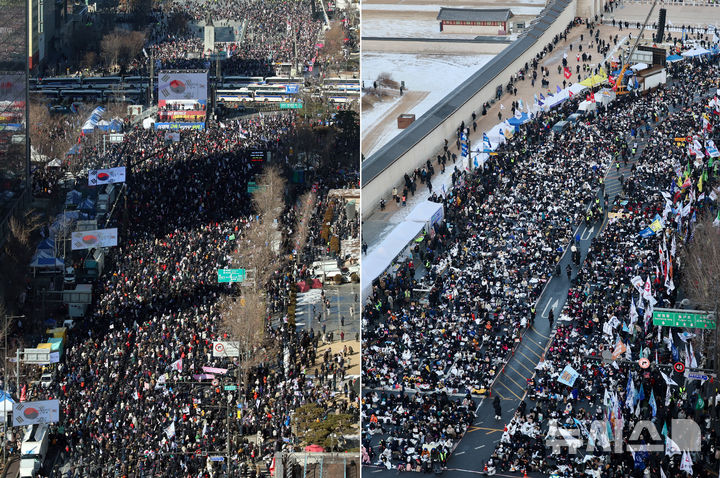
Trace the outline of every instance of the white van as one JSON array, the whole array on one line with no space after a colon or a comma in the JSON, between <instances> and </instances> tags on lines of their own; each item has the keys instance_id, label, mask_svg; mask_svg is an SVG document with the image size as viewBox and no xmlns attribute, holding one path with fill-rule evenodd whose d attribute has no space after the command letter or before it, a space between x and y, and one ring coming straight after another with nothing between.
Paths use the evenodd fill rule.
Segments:
<instances>
[{"instance_id":1,"label":"white van","mask_svg":"<svg viewBox=\"0 0 720 478\"><path fill-rule=\"evenodd\" d=\"M36 424L27 427L21 446L20 478L34 478L38 473L44 461L47 452L49 441L49 432L47 424Z\"/></svg>"}]
</instances>

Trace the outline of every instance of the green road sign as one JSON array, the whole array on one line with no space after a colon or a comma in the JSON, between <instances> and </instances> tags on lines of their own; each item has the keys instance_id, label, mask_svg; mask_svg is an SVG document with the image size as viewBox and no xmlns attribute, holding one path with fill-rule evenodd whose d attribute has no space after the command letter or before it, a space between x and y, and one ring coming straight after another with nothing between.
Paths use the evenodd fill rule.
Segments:
<instances>
[{"instance_id":1,"label":"green road sign","mask_svg":"<svg viewBox=\"0 0 720 478\"><path fill-rule=\"evenodd\" d=\"M291 103L279 103L280 110L281 109L299 109L303 108L303 104L298 102L295 102Z\"/></svg>"},{"instance_id":2,"label":"green road sign","mask_svg":"<svg viewBox=\"0 0 720 478\"><path fill-rule=\"evenodd\" d=\"M218 269L218 283L243 282L246 276L246 269Z\"/></svg>"},{"instance_id":3,"label":"green road sign","mask_svg":"<svg viewBox=\"0 0 720 478\"><path fill-rule=\"evenodd\" d=\"M258 186L257 186L256 182L248 182L247 188L247 192L250 193L252 193L258 190Z\"/></svg>"},{"instance_id":4,"label":"green road sign","mask_svg":"<svg viewBox=\"0 0 720 478\"><path fill-rule=\"evenodd\" d=\"M225 391L234 391L238 389L237 385L225 385L224 388Z\"/></svg>"},{"instance_id":5,"label":"green road sign","mask_svg":"<svg viewBox=\"0 0 720 478\"><path fill-rule=\"evenodd\" d=\"M661 326L708 329L716 329L715 319L706 312L703 311L689 310L665 309L659 308L653 310L653 324Z\"/></svg>"}]
</instances>

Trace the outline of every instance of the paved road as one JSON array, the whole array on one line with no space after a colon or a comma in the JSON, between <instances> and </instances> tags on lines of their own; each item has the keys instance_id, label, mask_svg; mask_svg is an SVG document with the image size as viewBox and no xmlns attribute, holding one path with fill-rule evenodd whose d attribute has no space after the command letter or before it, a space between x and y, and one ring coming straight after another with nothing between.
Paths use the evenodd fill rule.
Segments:
<instances>
[{"instance_id":1,"label":"paved road","mask_svg":"<svg viewBox=\"0 0 720 478\"><path fill-rule=\"evenodd\" d=\"M561 272L559 276L551 276L536 305L536 317L534 323L525 333L520 344L498 377L493 387L491 397L495 394L501 398L502 420L496 420L491 398L480 400L476 410L476 419L449 459L444 476L461 478L482 474L485 465L503 434L505 424L509 423L521 401L526 398L527 380L534 376L534 369L545 353L565 303L571 283L565 272L566 265L570 264L572 268L572 279L577 275L578 267L573 264L568 244L565 253L560 260ZM605 176L605 191L609 197L609 203L611 206L623 189L618 179L622 174L626 179L630 176L632 166L636 161L646 144L645 140L637 139L638 147L635 157L630 159L626 166L621 163L618 171L613 163ZM601 232L606 223L606 217L589 225L581 224L576 228L575 236L581 255L581 265L585 258L594 238ZM395 476L397 472L374 467L368 470L369 476L381 478ZM494 476L523 477L522 473L498 474ZM552 328L547 319L551 309L555 318ZM535 405L532 401L526 400L529 410ZM540 474L528 474L528 476L544 476ZM632 146L632 140L628 137L628 144ZM603 191L598 191L600 198Z\"/></svg>"},{"instance_id":2,"label":"paved road","mask_svg":"<svg viewBox=\"0 0 720 478\"><path fill-rule=\"evenodd\" d=\"M360 332L359 305L355 297L359 295L359 284L351 283L339 285L328 285L324 288L326 297L330 302L330 311L323 311L322 302L309 300L303 301L299 299L296 315L296 325L299 330L312 329L317 332L321 331L324 324L327 333L332 332L338 338L340 331L344 331L346 337L353 338ZM344 326L341 324L344 316ZM350 313L351 306L354 311Z\"/></svg>"}]
</instances>

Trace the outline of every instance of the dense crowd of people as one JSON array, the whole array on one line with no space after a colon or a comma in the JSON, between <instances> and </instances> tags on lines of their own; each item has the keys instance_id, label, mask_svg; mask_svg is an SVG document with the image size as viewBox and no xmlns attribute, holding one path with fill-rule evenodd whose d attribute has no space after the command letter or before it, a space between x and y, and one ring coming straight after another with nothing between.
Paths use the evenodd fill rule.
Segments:
<instances>
[{"instance_id":1,"label":"dense crowd of people","mask_svg":"<svg viewBox=\"0 0 720 478\"><path fill-rule=\"evenodd\" d=\"M573 469L574 457L563 454L544 465L544 458L550 454L543 441L550 418L566 420L578 398L602 399L603 386L612 382L594 366L577 363L585 357L602 351L577 337L602 337L604 322L618 320L628 313L629 304L620 305L630 285L628 277L651 275L654 290L667 278L659 277L647 255L658 250L656 242L643 253L632 248L625 262L617 260L631 237L652 222L653 215L664 210L658 189L668 184L667 170L673 171L669 157L682 157L685 152L669 144L675 136L701 132L703 103L696 107L693 97L715 86L715 57L709 70L707 58L670 66L674 86L644 96L624 95L607 108L599 104L597 117L584 120L567 133L549 133L548 127L577 109L577 98L564 103L557 112L540 112L475 173L459 170L448 147L437 159L437 168L451 167L453 188L446 193L430 190L430 200L444 203L445 223L421 245L412 246L410 259L398 263L375 282L363 316L364 345L363 450L364 461L386 467L406 469L407 449L417 449L394 429L383 427L379 417L395 414L401 426L406 393L445 393L463 400L475 393L486 393L523 332L536 316L534 306L547 278L558 271L555 265L573 238L572 229L585 219L590 225L610 209L602 180L609 168L617 169L626 195L643 198L614 208L613 214L635 213L632 217L610 225L588 255L594 266L566 271L573 282L563 320L573 320L573 326L560 325L546 360L539 371L530 395L544 402L537 409L523 410L510 426L490 468L500 471L566 471L576 477L576 470L596 470L597 460ZM589 381L569 395L569 388L555 381L567 363L575 363ZM644 156L627 180L618 171L637 152L638 140L647 136L653 147L651 161ZM422 170L406 176L402 198L433 177L434 161L428 160ZM593 406L575 408L579 420L595 417ZM655 296L657 307L674 303L674 292ZM659 122L670 109L693 108L667 122ZM633 357L653 351L644 340L637 340ZM391 441L401 453L378 455ZM645 385L645 408L650 395L649 386L658 383L656 374ZM702 164L691 169L693 185L703 172ZM628 375L610 370L615 385ZM378 397L372 393L392 396L378 407ZM458 127L458 138L470 130L464 123ZM414 295L417 289L430 291L426 298ZM706 176L704 184L709 199L710 183ZM604 348L613 350L614 342L605 341ZM607 246L618 243L618 255ZM696 402L685 397L682 406ZM650 308L638 306L641 315ZM421 425L420 436L430 428Z\"/></svg>"},{"instance_id":2,"label":"dense crowd of people","mask_svg":"<svg viewBox=\"0 0 720 478\"><path fill-rule=\"evenodd\" d=\"M244 362L213 356L213 340L229 340L223 321L229 289L226 284L218 284L217 269L225 267L244 231L258 220L247 190L248 182L267 165L250 160L250 150L265 149L281 169L289 170L288 156L297 120L293 113L285 113L231 121L204 131L182 131L179 142L167 141L164 131L135 129L126 133L123 144L112 146L107 155L88 158L86 167L131 166L127 221L121 221L121 238L105 260L106 272L97 280L91 314L71 331L54 383L48 388L30 387L27 397L60 399L62 420L52 430L64 448L61 461L70 463L70 476L123 476L162 472L166 476L217 476L218 469L202 452L225 453L229 436L232 461L237 465L272 461L272 453L298 445L303 437L293 436L291 414L299 406L311 403L359 417L356 378L346 377L349 350L318 355L320 334L312 329L295 333L284 320L272 327L271 314L284 315L282 295L287 294L295 266L279 261L267 285L280 300L268 300L265 340L249 351L255 365L238 369ZM330 188L345 187L354 174L315 178L318 197L323 199ZM277 228L283 235L292 234L295 203L289 188L282 199L288 201ZM222 382L239 385L236 391L223 391Z\"/></svg>"},{"instance_id":3,"label":"dense crowd of people","mask_svg":"<svg viewBox=\"0 0 720 478\"><path fill-rule=\"evenodd\" d=\"M235 0L228 3L210 2L191 0L176 0L170 4L165 12L153 12L155 29L151 33L148 53L156 63L159 69L203 69L211 66L202 38L197 36L189 27L185 32L170 31L171 18L179 14L191 21L201 25L209 18L217 25L221 23L233 29L236 40L227 44L227 58L222 61L223 75L275 76L275 63L294 63L297 59L298 65L310 70L317 57L317 44L320 39L322 20L312 12L311 2L279 0L268 1L248 0ZM144 72L148 61L139 57L128 66L128 71ZM244 36L240 38L243 23L246 25Z\"/></svg>"},{"instance_id":4,"label":"dense crowd of people","mask_svg":"<svg viewBox=\"0 0 720 478\"><path fill-rule=\"evenodd\" d=\"M717 400L712 391L672 371L672 364L681 361L690 369L704 363L699 331L653 326L652 311L655 307L677 308L681 273L679 250L693 238L694 225L702 217L717 216L717 159L709 156L706 140L718 139L716 128L719 109L711 95L717 87L718 57L701 62L689 62L676 68L672 84L633 102L630 118L636 121L646 115L653 126L647 135L647 142L623 188L626 194L613 207L606 230L595 240L570 292L554 338L528 389L528 401L516 412L489 463L492 470L558 472L568 476L679 476L685 472L695 476L712 476L717 466ZM701 436L686 456L687 447L672 447L682 432L673 429L672 419L693 419L699 426ZM658 433L630 437L639 420L652 420ZM699 154L674 141L679 133L700 139ZM577 453L567 453L568 445L575 438L583 440L593 438L596 452L582 445ZM557 381L568 364L579 374L570 387ZM639 236L659 215L662 226L655 234ZM643 358L663 367L645 371L635 364ZM603 351L616 351L618 360L602 361ZM619 445L622 453L604 453L602 448ZM640 446L660 445L660 452L649 453ZM618 111L614 107L597 121L607 121ZM557 448L547 446L547 438L563 441ZM635 452L625 452L624 444L636 445Z\"/></svg>"}]
</instances>

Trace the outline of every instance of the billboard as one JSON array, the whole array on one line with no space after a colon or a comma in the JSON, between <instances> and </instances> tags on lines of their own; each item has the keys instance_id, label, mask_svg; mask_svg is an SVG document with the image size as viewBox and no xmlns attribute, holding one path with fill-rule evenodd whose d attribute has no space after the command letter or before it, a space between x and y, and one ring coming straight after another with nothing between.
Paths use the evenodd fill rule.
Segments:
<instances>
[{"instance_id":1,"label":"billboard","mask_svg":"<svg viewBox=\"0 0 720 478\"><path fill-rule=\"evenodd\" d=\"M213 357L238 357L240 353L239 348L239 342L217 341L213 343Z\"/></svg>"},{"instance_id":2,"label":"billboard","mask_svg":"<svg viewBox=\"0 0 720 478\"><path fill-rule=\"evenodd\" d=\"M124 183L126 180L126 167L116 167L115 168L92 170L89 171L88 178L88 184L91 186L115 183Z\"/></svg>"},{"instance_id":3,"label":"billboard","mask_svg":"<svg viewBox=\"0 0 720 478\"><path fill-rule=\"evenodd\" d=\"M79 231L73 232L71 240L72 250L80 250L101 247L110 247L117 246L118 232L117 228L112 228L110 229Z\"/></svg>"},{"instance_id":4,"label":"billboard","mask_svg":"<svg viewBox=\"0 0 720 478\"><path fill-rule=\"evenodd\" d=\"M192 122L185 123L179 122L167 122L161 123L155 122L154 126L156 130L182 130L186 129L199 130L204 130L205 123L200 122L196 123Z\"/></svg>"},{"instance_id":5,"label":"billboard","mask_svg":"<svg viewBox=\"0 0 720 478\"><path fill-rule=\"evenodd\" d=\"M13 426L22 426L46 423L54 423L59 421L59 401L57 400L50 400L30 402L13 403Z\"/></svg>"},{"instance_id":6,"label":"billboard","mask_svg":"<svg viewBox=\"0 0 720 478\"><path fill-rule=\"evenodd\" d=\"M158 101L162 102L170 100L193 100L205 104L207 101L207 71L201 72L190 72L160 71L158 75Z\"/></svg>"},{"instance_id":7,"label":"billboard","mask_svg":"<svg viewBox=\"0 0 720 478\"><path fill-rule=\"evenodd\" d=\"M174 121L182 121L197 122L205 120L206 112L201 110L178 110L174 111L158 111L158 118L161 122Z\"/></svg>"}]
</instances>

